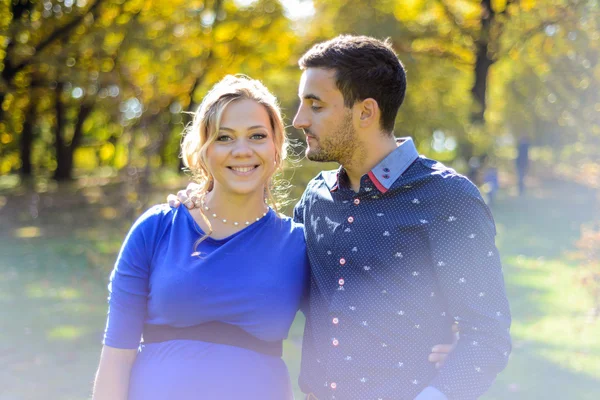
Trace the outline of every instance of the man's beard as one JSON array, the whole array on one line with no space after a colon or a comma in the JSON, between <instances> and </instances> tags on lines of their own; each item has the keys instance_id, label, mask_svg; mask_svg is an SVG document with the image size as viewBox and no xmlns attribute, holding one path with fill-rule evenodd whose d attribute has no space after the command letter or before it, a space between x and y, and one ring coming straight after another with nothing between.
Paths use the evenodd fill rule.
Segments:
<instances>
[{"instance_id":1,"label":"man's beard","mask_svg":"<svg viewBox=\"0 0 600 400\"><path fill-rule=\"evenodd\" d=\"M321 139L315 137L317 144L316 148L307 147L306 157L311 161L320 162L336 162L343 165L348 164L359 147L359 143L357 138L355 129L352 125L351 115L346 115L343 121L333 133L327 135Z\"/></svg>"}]
</instances>

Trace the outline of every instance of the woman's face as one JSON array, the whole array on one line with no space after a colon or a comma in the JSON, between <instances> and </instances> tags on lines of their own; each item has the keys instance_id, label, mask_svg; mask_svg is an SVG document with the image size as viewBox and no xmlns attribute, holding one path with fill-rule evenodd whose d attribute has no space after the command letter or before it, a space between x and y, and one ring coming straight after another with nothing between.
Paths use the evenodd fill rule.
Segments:
<instances>
[{"instance_id":1,"label":"woman's face","mask_svg":"<svg viewBox=\"0 0 600 400\"><path fill-rule=\"evenodd\" d=\"M274 141L274 134L267 111L263 106L252 100L245 99L232 102L226 106L221 116L220 127L214 142L207 147L206 162L210 173L214 179L214 189L223 191L238 195L246 195L258 192L263 193L265 186L274 173L276 153Z\"/></svg>"}]
</instances>

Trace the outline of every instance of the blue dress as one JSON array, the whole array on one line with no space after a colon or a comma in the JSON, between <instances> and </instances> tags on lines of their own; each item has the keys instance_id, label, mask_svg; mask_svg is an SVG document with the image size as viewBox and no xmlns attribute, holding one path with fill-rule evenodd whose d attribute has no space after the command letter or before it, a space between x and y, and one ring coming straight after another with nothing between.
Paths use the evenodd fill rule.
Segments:
<instances>
[{"instance_id":1,"label":"blue dress","mask_svg":"<svg viewBox=\"0 0 600 400\"><path fill-rule=\"evenodd\" d=\"M125 240L110 278L109 310L104 338L104 345L124 349L139 349L130 377L129 400L245 399L280 400L293 398L290 380L286 366L281 358L238 347L192 340L174 340L139 345L144 323L185 327L212 321L219 321L238 326L259 339L273 341L286 338L307 283L308 265L302 224L293 223L290 218L277 216L272 209L261 220L222 240L207 238L197 248L201 255L192 255L194 244L204 234L185 207L175 209L161 204L150 209L136 221Z\"/></svg>"}]
</instances>

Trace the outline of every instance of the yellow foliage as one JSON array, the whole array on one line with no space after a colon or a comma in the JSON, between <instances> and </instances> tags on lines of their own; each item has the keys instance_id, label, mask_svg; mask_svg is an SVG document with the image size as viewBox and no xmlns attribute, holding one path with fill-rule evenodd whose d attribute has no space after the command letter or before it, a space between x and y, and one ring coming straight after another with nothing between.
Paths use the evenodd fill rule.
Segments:
<instances>
[{"instance_id":1,"label":"yellow foliage","mask_svg":"<svg viewBox=\"0 0 600 400\"><path fill-rule=\"evenodd\" d=\"M105 58L102 62L101 66L101 70L104 72L109 72L113 70L114 66L114 61L110 58Z\"/></svg>"},{"instance_id":2,"label":"yellow foliage","mask_svg":"<svg viewBox=\"0 0 600 400\"><path fill-rule=\"evenodd\" d=\"M17 169L20 165L21 161L18 153L11 153L3 156L0 160L0 175L4 175L7 174L13 170Z\"/></svg>"},{"instance_id":3,"label":"yellow foliage","mask_svg":"<svg viewBox=\"0 0 600 400\"><path fill-rule=\"evenodd\" d=\"M104 162L109 160L114 156L115 152L115 147L112 143L108 142L104 143L106 144L103 144L99 152L100 159Z\"/></svg>"},{"instance_id":4,"label":"yellow foliage","mask_svg":"<svg viewBox=\"0 0 600 400\"><path fill-rule=\"evenodd\" d=\"M118 145L115 150L115 155L114 164L115 168L120 169L124 167L127 163L128 159L128 152L126 147L122 145Z\"/></svg>"},{"instance_id":5,"label":"yellow foliage","mask_svg":"<svg viewBox=\"0 0 600 400\"><path fill-rule=\"evenodd\" d=\"M481 6L479 1L463 0L452 3L456 10L456 13L462 17L464 21L465 25L469 22L474 22L479 23L481 15ZM497 10L499 9L493 4L498 3L506 3L506 0L497 0L496 2L492 1L494 9Z\"/></svg>"},{"instance_id":6,"label":"yellow foliage","mask_svg":"<svg viewBox=\"0 0 600 400\"><path fill-rule=\"evenodd\" d=\"M492 0L491 5L492 3L492 9L497 13L503 12L505 9L507 4L507 0Z\"/></svg>"},{"instance_id":7,"label":"yellow foliage","mask_svg":"<svg viewBox=\"0 0 600 400\"><path fill-rule=\"evenodd\" d=\"M2 102L2 107L3 111L8 111L9 107L10 109L11 104L14 99L14 96L10 93L8 93L5 98L3 104Z\"/></svg>"},{"instance_id":8,"label":"yellow foliage","mask_svg":"<svg viewBox=\"0 0 600 400\"><path fill-rule=\"evenodd\" d=\"M94 149L87 147L81 147L76 149L73 156L74 164L77 167L89 170L99 167L98 166L97 158Z\"/></svg>"},{"instance_id":9,"label":"yellow foliage","mask_svg":"<svg viewBox=\"0 0 600 400\"><path fill-rule=\"evenodd\" d=\"M118 213L116 209L112 207L105 207L100 210L101 214L104 219L108 219L110 220L115 219L118 215Z\"/></svg>"},{"instance_id":10,"label":"yellow foliage","mask_svg":"<svg viewBox=\"0 0 600 400\"><path fill-rule=\"evenodd\" d=\"M417 19L419 15L424 7L425 1L423 0L407 0L405 1L398 2L394 10L394 15L398 21L409 21Z\"/></svg>"},{"instance_id":11,"label":"yellow foliage","mask_svg":"<svg viewBox=\"0 0 600 400\"><path fill-rule=\"evenodd\" d=\"M215 31L215 38L217 42L228 42L234 39L239 30L240 26L238 22L232 21L228 21L220 24Z\"/></svg>"},{"instance_id":12,"label":"yellow foliage","mask_svg":"<svg viewBox=\"0 0 600 400\"><path fill-rule=\"evenodd\" d=\"M520 2L520 6L522 10L526 12L532 10L536 5L536 0L521 0Z\"/></svg>"}]
</instances>

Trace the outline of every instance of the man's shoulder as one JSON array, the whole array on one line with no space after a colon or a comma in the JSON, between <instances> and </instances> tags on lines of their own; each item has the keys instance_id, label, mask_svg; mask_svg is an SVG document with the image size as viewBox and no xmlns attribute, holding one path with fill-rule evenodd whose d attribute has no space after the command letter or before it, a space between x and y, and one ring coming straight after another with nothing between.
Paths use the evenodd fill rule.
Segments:
<instances>
[{"instance_id":1,"label":"man's shoulder","mask_svg":"<svg viewBox=\"0 0 600 400\"><path fill-rule=\"evenodd\" d=\"M278 214L276 220L279 227L284 233L288 233L293 236L299 235L303 236L304 225L302 223L296 222L293 218L283 214Z\"/></svg>"},{"instance_id":2,"label":"man's shoulder","mask_svg":"<svg viewBox=\"0 0 600 400\"><path fill-rule=\"evenodd\" d=\"M329 185L334 185L337 181L338 177L339 169L332 170L325 170L320 172L311 180L307 186L308 187L312 185L318 185L323 183Z\"/></svg>"},{"instance_id":3,"label":"man's shoulder","mask_svg":"<svg viewBox=\"0 0 600 400\"><path fill-rule=\"evenodd\" d=\"M333 170L327 170L319 172L318 174L307 183L306 188L304 192L304 197L312 192L317 190L324 185L331 188L337 183L338 175L338 169Z\"/></svg>"},{"instance_id":4,"label":"man's shoulder","mask_svg":"<svg viewBox=\"0 0 600 400\"><path fill-rule=\"evenodd\" d=\"M419 170L417 173L422 179L426 179L431 185L437 185L445 191L448 190L469 193L479 192L477 188L469 179L452 168L447 166L439 161L421 156L418 158Z\"/></svg>"}]
</instances>

